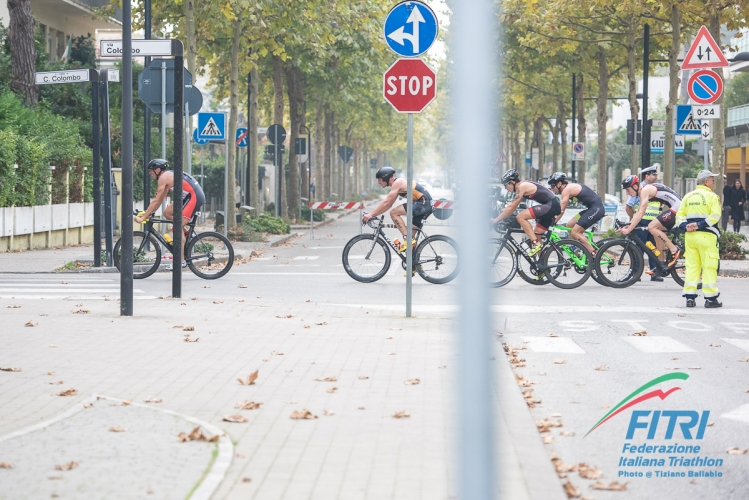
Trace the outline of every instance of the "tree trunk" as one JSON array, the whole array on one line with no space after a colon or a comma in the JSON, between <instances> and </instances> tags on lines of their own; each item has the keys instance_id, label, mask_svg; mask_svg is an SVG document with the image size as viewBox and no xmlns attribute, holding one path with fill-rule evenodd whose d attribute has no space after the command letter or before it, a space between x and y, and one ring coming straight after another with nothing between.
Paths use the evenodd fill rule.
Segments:
<instances>
[{"instance_id":1,"label":"tree trunk","mask_svg":"<svg viewBox=\"0 0 749 500\"><path fill-rule=\"evenodd\" d=\"M523 158L525 158L525 152L532 152L530 124L527 118L523 118L524 130L524 137L523 144L524 150ZM532 165L528 164L527 177L529 180L531 177ZM519 173L523 173L520 170Z\"/></svg>"},{"instance_id":2,"label":"tree trunk","mask_svg":"<svg viewBox=\"0 0 749 500\"><path fill-rule=\"evenodd\" d=\"M711 169L713 173L721 174L716 179L715 191L722 194L723 184L723 177L726 173L725 156L725 140L724 117L724 113L719 113L719 117L710 123L713 140ZM720 44L721 36L721 26L719 16L720 12L714 0L709 3L709 30L716 41ZM715 103L723 109L724 95L722 94ZM713 68L722 79L723 77L723 68Z\"/></svg>"},{"instance_id":3,"label":"tree trunk","mask_svg":"<svg viewBox=\"0 0 749 500\"><path fill-rule=\"evenodd\" d=\"M321 99L317 101L315 116L314 133L315 139L314 143L315 149L315 161L313 166L315 175L315 200L325 200L325 157L324 153L325 149L325 138L324 121L325 110Z\"/></svg>"},{"instance_id":4,"label":"tree trunk","mask_svg":"<svg viewBox=\"0 0 749 500\"><path fill-rule=\"evenodd\" d=\"M225 202L225 213L227 228L230 229L236 226L235 188L236 170L236 155L237 149L233 141L236 135L236 131L238 118L239 92L238 82L239 64L239 48L242 32L241 11L233 23L233 36L230 57L230 104L229 121L227 133L228 175L227 199Z\"/></svg>"},{"instance_id":5,"label":"tree trunk","mask_svg":"<svg viewBox=\"0 0 749 500\"><path fill-rule=\"evenodd\" d=\"M273 65L274 99L274 105L273 109L274 117L274 124L278 124L283 126L284 110L284 98L283 91L284 87L283 78L283 63L280 57L274 55L272 59ZM286 188L285 169L283 163L283 157L279 155L280 157L281 165L276 167L276 175L280 176L280 187L281 191L280 195L281 207L281 217L288 217L288 206L286 198ZM273 199L277 200L278 196Z\"/></svg>"},{"instance_id":6,"label":"tree trunk","mask_svg":"<svg viewBox=\"0 0 749 500\"><path fill-rule=\"evenodd\" d=\"M325 188L323 201L330 201L333 192L332 179L332 164L331 160L332 140L332 125L333 113L329 109L328 103L324 107L324 156L323 160L324 170L324 179Z\"/></svg>"},{"instance_id":7,"label":"tree trunk","mask_svg":"<svg viewBox=\"0 0 749 500\"><path fill-rule=\"evenodd\" d=\"M606 146L607 132L606 127L608 118L607 113L607 104L609 80L606 51L603 47L599 45L598 50L598 77L599 89L597 99L598 150L597 169L597 193L603 199L605 198L606 190L607 161L606 150Z\"/></svg>"},{"instance_id":8,"label":"tree trunk","mask_svg":"<svg viewBox=\"0 0 749 500\"><path fill-rule=\"evenodd\" d=\"M534 144L538 151L538 170L531 170L530 178L533 180L537 180L545 168L545 156L542 122L542 118L538 117L534 122Z\"/></svg>"},{"instance_id":9,"label":"tree trunk","mask_svg":"<svg viewBox=\"0 0 749 500\"><path fill-rule=\"evenodd\" d=\"M250 178L249 205L256 208L254 214L258 215L264 212L258 187L259 180L258 163L258 149L261 145L257 139L258 135L258 90L259 88L257 67L253 67L250 73L250 93L251 91L250 101L248 131L248 144L252 146L248 153L251 153L249 161L250 169Z\"/></svg>"},{"instance_id":10,"label":"tree trunk","mask_svg":"<svg viewBox=\"0 0 749 500\"><path fill-rule=\"evenodd\" d=\"M185 0L185 33L187 42L186 53L187 67L193 78L193 85L197 79L196 68L196 42L195 25L194 8L195 0ZM192 115L188 117L190 129L192 131L193 122ZM190 138L184 143L188 144Z\"/></svg>"},{"instance_id":11,"label":"tree trunk","mask_svg":"<svg viewBox=\"0 0 749 500\"><path fill-rule=\"evenodd\" d=\"M581 72L577 77L576 99L578 108L576 117L578 130L577 131L577 141L579 142L586 143L586 125L584 95L584 76ZM578 183L583 184L585 183L587 159L579 162L578 161L577 176Z\"/></svg>"},{"instance_id":12,"label":"tree trunk","mask_svg":"<svg viewBox=\"0 0 749 500\"><path fill-rule=\"evenodd\" d=\"M626 46L627 52L627 68L628 90L628 98L630 110L630 118L636 123L639 116L639 103L636 96L637 92L636 73L637 68L635 55L636 43L636 29L639 28L639 24L633 15L627 28L627 42ZM631 156L630 169L634 175L637 171L637 146L633 145L632 149L633 153Z\"/></svg>"},{"instance_id":13,"label":"tree trunk","mask_svg":"<svg viewBox=\"0 0 749 500\"><path fill-rule=\"evenodd\" d=\"M38 103L39 91L35 83L36 58L35 39L35 21L32 15L30 0L8 0L7 4L10 18L8 36L11 55L12 77L10 88L15 92L23 97L26 104L33 107Z\"/></svg>"},{"instance_id":14,"label":"tree trunk","mask_svg":"<svg viewBox=\"0 0 749 500\"><path fill-rule=\"evenodd\" d=\"M302 121L304 98L302 92L302 77L301 70L291 63L286 65L286 72L287 90L289 101L290 129L289 140L289 171L288 204L292 211L299 205L300 187L299 185L300 177L298 157L295 146L299 133Z\"/></svg>"},{"instance_id":15,"label":"tree trunk","mask_svg":"<svg viewBox=\"0 0 749 500\"><path fill-rule=\"evenodd\" d=\"M664 153L664 171L663 180L664 184L671 186L675 171L674 152L674 117L678 96L679 74L680 68L677 60L680 50L680 29L681 17L678 4L674 3L671 8L672 43L668 53L669 63L669 98L666 110L666 119Z\"/></svg>"},{"instance_id":16,"label":"tree trunk","mask_svg":"<svg viewBox=\"0 0 749 500\"><path fill-rule=\"evenodd\" d=\"M516 129L513 135L513 142L515 150L514 166L513 168L520 172L522 166L522 162L524 162L524 155L522 154L520 142L519 138L521 133Z\"/></svg>"},{"instance_id":17,"label":"tree trunk","mask_svg":"<svg viewBox=\"0 0 749 500\"><path fill-rule=\"evenodd\" d=\"M561 156L560 171L567 171L568 160L567 151L567 133L566 114L565 103L562 101L558 101L558 111L557 122L560 131L561 145Z\"/></svg>"}]
</instances>

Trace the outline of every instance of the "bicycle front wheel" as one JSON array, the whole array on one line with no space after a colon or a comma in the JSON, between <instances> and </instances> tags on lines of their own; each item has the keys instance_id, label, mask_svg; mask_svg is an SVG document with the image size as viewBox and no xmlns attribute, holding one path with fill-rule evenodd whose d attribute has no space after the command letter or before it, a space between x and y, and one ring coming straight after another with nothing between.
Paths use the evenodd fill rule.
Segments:
<instances>
[{"instance_id":1,"label":"bicycle front wheel","mask_svg":"<svg viewBox=\"0 0 749 500\"><path fill-rule=\"evenodd\" d=\"M591 274L591 255L581 242L570 239L563 239L549 245L543 252L541 259L541 266L545 271L546 276L552 284L563 289L571 289L579 287L587 281Z\"/></svg>"},{"instance_id":2,"label":"bicycle front wheel","mask_svg":"<svg viewBox=\"0 0 749 500\"><path fill-rule=\"evenodd\" d=\"M489 250L489 278L490 286L495 288L503 286L511 281L517 272L518 265L516 256L503 238L490 239Z\"/></svg>"},{"instance_id":3,"label":"bicycle front wheel","mask_svg":"<svg viewBox=\"0 0 749 500\"><path fill-rule=\"evenodd\" d=\"M598 250L595 262L596 272L600 281L607 286L615 288L626 288L637 282L644 271L642 251L631 240L623 239L615 239L605 244Z\"/></svg>"},{"instance_id":4,"label":"bicycle front wheel","mask_svg":"<svg viewBox=\"0 0 749 500\"><path fill-rule=\"evenodd\" d=\"M458 252L458 247L456 242L452 239L443 235L435 235L427 238L418 245L415 255L415 266L417 271L422 278L427 281L434 284L443 284L452 281L457 275L459 271Z\"/></svg>"},{"instance_id":5,"label":"bicycle front wheel","mask_svg":"<svg viewBox=\"0 0 749 500\"><path fill-rule=\"evenodd\" d=\"M161 248L160 244L153 235L140 231L133 231L133 279L143 279L148 277L158 270L161 260ZM121 253L122 239L119 239L116 243L113 250L113 259L116 267L121 273Z\"/></svg>"},{"instance_id":6,"label":"bicycle front wheel","mask_svg":"<svg viewBox=\"0 0 749 500\"><path fill-rule=\"evenodd\" d=\"M391 262L391 257L389 248L383 239L373 234L364 234L356 236L347 242L342 253L342 263L348 275L357 281L364 283L369 283L374 282L382 278L388 272Z\"/></svg>"},{"instance_id":7,"label":"bicycle front wheel","mask_svg":"<svg viewBox=\"0 0 749 500\"><path fill-rule=\"evenodd\" d=\"M216 232L205 232L196 235L188 241L185 250L185 259L188 266L195 275L201 278L210 280L220 278L228 273L232 267L234 262L234 252L233 247L227 238L221 234Z\"/></svg>"}]
</instances>

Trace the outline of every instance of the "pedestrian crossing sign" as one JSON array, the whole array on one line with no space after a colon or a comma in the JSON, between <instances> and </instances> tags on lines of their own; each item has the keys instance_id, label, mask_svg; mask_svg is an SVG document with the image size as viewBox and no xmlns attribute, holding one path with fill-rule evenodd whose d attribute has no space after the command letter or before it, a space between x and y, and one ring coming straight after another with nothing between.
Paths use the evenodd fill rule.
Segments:
<instances>
[{"instance_id":1,"label":"pedestrian crossing sign","mask_svg":"<svg viewBox=\"0 0 749 500\"><path fill-rule=\"evenodd\" d=\"M216 141L224 141L226 138L226 126L226 117L225 113L198 113L198 121L197 125L198 139Z\"/></svg>"},{"instance_id":2,"label":"pedestrian crossing sign","mask_svg":"<svg viewBox=\"0 0 749 500\"><path fill-rule=\"evenodd\" d=\"M677 105L676 120L676 134L696 135L700 135L702 130L701 120L695 119L691 105Z\"/></svg>"}]
</instances>

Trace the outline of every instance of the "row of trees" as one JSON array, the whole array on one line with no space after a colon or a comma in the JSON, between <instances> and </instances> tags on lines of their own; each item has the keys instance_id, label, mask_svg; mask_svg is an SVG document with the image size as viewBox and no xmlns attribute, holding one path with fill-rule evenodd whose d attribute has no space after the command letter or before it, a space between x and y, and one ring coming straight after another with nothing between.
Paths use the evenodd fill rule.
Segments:
<instances>
[{"instance_id":1,"label":"row of trees","mask_svg":"<svg viewBox=\"0 0 749 500\"><path fill-rule=\"evenodd\" d=\"M650 25L650 59L667 60L670 88L666 111L666 137L673 135L673 116L678 99L680 82L678 57L683 45L689 43L701 25L706 25L715 39L720 40L721 25L731 31L746 25L749 18L749 3L739 0L668 0L661 2L640 2L632 0L503 0L502 5L502 24L504 32L505 76L501 87L504 116L502 139L514 165L519 168L524 157L523 150L529 149L533 138L541 137L545 127L552 131L553 169L562 169L567 158L566 123L571 116L572 74L576 75L577 118L577 137L585 138L587 126L586 112L594 108L597 140L596 179L599 194L604 195L606 186L608 101L614 96L626 95L632 120L637 118L641 108L637 99L637 76L642 74L644 24ZM724 164L724 119L713 122L714 165L720 170ZM664 156L664 178L670 180L673 167L673 143L667 140ZM585 181L587 174L584 162L579 162L578 179ZM662 63L652 63L650 69L651 73ZM686 93L682 87L682 98Z\"/></svg>"}]
</instances>

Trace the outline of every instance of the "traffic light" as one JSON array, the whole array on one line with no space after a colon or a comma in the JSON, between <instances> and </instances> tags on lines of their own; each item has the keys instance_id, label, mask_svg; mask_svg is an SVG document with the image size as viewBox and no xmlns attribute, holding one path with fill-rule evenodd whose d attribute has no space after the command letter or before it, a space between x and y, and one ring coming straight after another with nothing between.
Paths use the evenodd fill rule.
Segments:
<instances>
[{"instance_id":1,"label":"traffic light","mask_svg":"<svg viewBox=\"0 0 749 500\"><path fill-rule=\"evenodd\" d=\"M635 142L635 124L634 120L628 119L627 122L627 130L626 145L633 145ZM637 144L640 145L642 144L642 120L637 120Z\"/></svg>"}]
</instances>

